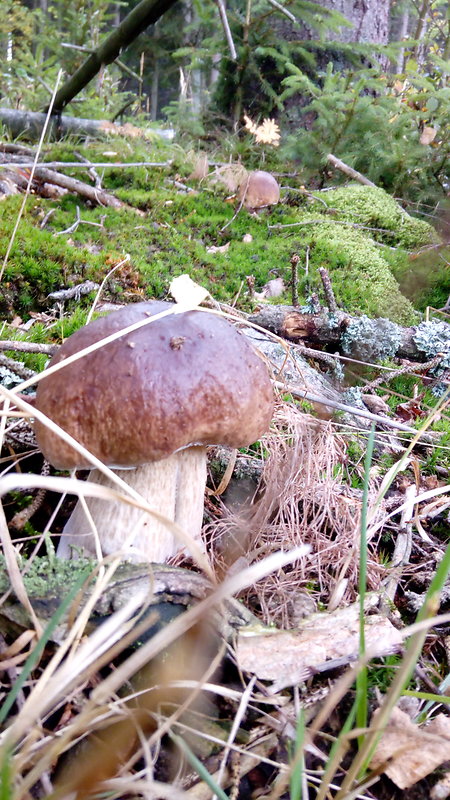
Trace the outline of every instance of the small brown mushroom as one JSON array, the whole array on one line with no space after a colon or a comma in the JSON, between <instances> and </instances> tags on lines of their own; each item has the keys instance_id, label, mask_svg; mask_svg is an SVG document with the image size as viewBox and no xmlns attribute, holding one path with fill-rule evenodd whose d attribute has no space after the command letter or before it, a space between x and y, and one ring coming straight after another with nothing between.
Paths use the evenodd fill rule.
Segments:
<instances>
[{"instance_id":1,"label":"small brown mushroom","mask_svg":"<svg viewBox=\"0 0 450 800\"><path fill-rule=\"evenodd\" d=\"M118 470L128 485L141 493L152 508L177 523L196 540L200 539L206 478L206 445L221 444L237 447L249 445L268 428L273 409L273 392L266 366L247 340L225 319L206 311L189 311L169 315L114 340L40 381L36 397L36 407L109 466ZM120 550L131 533L136 532L125 553L127 560L163 562L182 548L168 527L142 511L122 503L91 498L86 501L98 532L104 556ZM129 325L171 308L169 303L150 302L131 305L96 320L69 337L52 360L53 365ZM35 421L37 441L46 458L58 469L89 468L89 464L70 446L43 424ZM70 557L74 545L95 554L95 539L82 505L78 503L63 532L58 552L61 557ZM90 480L108 486L112 485L99 470L92 470Z\"/></svg>"},{"instance_id":2,"label":"small brown mushroom","mask_svg":"<svg viewBox=\"0 0 450 800\"><path fill-rule=\"evenodd\" d=\"M238 197L239 203L243 202L244 207L251 212L257 211L263 208L277 204L280 199L280 188L278 183L274 177L269 173L264 171L256 171L248 173L245 179L240 184L237 197Z\"/></svg>"}]
</instances>

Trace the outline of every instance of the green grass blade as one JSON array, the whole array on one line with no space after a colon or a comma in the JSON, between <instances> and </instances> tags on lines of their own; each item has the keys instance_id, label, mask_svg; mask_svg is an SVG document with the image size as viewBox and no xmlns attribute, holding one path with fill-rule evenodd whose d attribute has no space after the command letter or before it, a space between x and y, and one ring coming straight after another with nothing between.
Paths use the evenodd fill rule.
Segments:
<instances>
[{"instance_id":1,"label":"green grass blade","mask_svg":"<svg viewBox=\"0 0 450 800\"><path fill-rule=\"evenodd\" d=\"M290 779L290 800L302 800L302 786L304 771L304 760L303 749L305 734L305 718L304 709L300 707L296 729L295 752L295 759L292 768Z\"/></svg>"},{"instance_id":2,"label":"green grass blade","mask_svg":"<svg viewBox=\"0 0 450 800\"><path fill-rule=\"evenodd\" d=\"M369 436L365 460L365 468L361 515L360 544L359 574L359 658L365 658L365 626L364 607L367 585L367 528L368 506L368 496L370 480L370 469L372 460L375 437L375 427L373 423ZM366 665L357 673L356 684L356 726L362 729L367 728L368 712L368 671ZM361 747L364 737L360 737L358 741Z\"/></svg>"},{"instance_id":3,"label":"green grass blade","mask_svg":"<svg viewBox=\"0 0 450 800\"><path fill-rule=\"evenodd\" d=\"M11 766L10 765L11 754L8 748L5 752L0 767L0 800L11 800L12 796Z\"/></svg>"},{"instance_id":4,"label":"green grass blade","mask_svg":"<svg viewBox=\"0 0 450 800\"><path fill-rule=\"evenodd\" d=\"M197 772L200 777L214 793L219 800L230 800L226 794L216 783L201 761L197 758L183 739L179 736L169 731L169 735L173 742L179 747L191 765Z\"/></svg>"}]
</instances>

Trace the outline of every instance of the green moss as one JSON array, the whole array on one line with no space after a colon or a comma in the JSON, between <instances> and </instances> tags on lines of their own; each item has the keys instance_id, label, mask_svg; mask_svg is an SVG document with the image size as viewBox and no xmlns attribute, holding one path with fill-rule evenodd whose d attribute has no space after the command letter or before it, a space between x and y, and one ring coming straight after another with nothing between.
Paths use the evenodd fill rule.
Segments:
<instances>
[{"instance_id":1,"label":"green moss","mask_svg":"<svg viewBox=\"0 0 450 800\"><path fill-rule=\"evenodd\" d=\"M384 317L404 325L413 324L418 321L418 316L409 300L402 294L398 285L380 248L362 231L335 225L323 218L323 222L315 226L312 241L314 247L313 260L315 264L327 267L330 271L332 281L337 300L351 313L364 313L371 317Z\"/></svg>"},{"instance_id":2,"label":"green moss","mask_svg":"<svg viewBox=\"0 0 450 800\"><path fill-rule=\"evenodd\" d=\"M235 208L225 201L226 189L205 185L190 193L180 192L173 181L188 170L184 152L166 142L142 142L116 139L81 147L68 141L56 145L46 154L49 159L76 161L75 149L91 161L172 161L166 167L106 168L102 177L104 188L115 193L125 202L144 213L138 214L132 209L92 208L80 198L68 194L56 203L32 196L28 202L6 270L0 300L0 317L12 318L16 313L25 318L30 311L49 311L53 304L46 298L50 292L90 279L98 282L128 253L130 261L111 276L104 287L102 299L127 303L146 298L166 298L170 279L186 271L220 300L228 302L239 293L239 307L250 310L252 304L246 289L246 277L252 274L258 291L271 276L270 271L276 268L289 286L291 256L300 255L298 292L301 305L313 290L324 296L317 268L324 265L329 269L338 302L351 313L384 316L405 325L417 321L411 304L401 293L390 268L402 271L408 258L406 251L379 247L377 239L400 249L433 238L431 227L410 217L384 191L358 185L319 194L329 208L300 196L300 206L283 203L255 218L243 210L233 219ZM10 197L0 204L0 246L5 252L22 198ZM48 335L56 340L72 329L72 313L89 308L91 297L66 302L63 311L70 319ZM346 222L384 228L388 233L348 227ZM78 208L83 222L70 234L59 235L75 222ZM229 244L227 252L208 253L208 247ZM90 180L82 171L68 169L68 173L85 180ZM39 225L49 210L53 211L42 230ZM291 302L289 289L277 302ZM249 245L241 240L246 233L254 238ZM309 275L303 271L308 258Z\"/></svg>"},{"instance_id":3,"label":"green moss","mask_svg":"<svg viewBox=\"0 0 450 800\"><path fill-rule=\"evenodd\" d=\"M423 245L438 241L438 237L431 225L424 221L412 217L402 209L395 199L380 188L356 184L326 192L322 197L326 201L330 208L337 209L340 213L339 217L344 218L354 223L380 229L378 239L406 249L413 250ZM391 232L391 235L383 233L383 231ZM377 230L372 233L377 234Z\"/></svg>"}]
</instances>

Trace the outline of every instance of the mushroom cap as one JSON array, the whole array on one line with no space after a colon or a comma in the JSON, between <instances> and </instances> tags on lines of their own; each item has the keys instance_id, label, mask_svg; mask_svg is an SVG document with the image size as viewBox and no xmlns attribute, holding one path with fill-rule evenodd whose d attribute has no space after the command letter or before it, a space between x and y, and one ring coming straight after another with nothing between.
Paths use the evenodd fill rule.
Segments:
<instances>
[{"instance_id":1,"label":"mushroom cap","mask_svg":"<svg viewBox=\"0 0 450 800\"><path fill-rule=\"evenodd\" d=\"M249 173L239 186L238 195L239 203L244 199L243 203L245 208L250 211L260 209L268 206L277 204L280 199L280 188L278 183L274 177L269 173L264 171L255 171Z\"/></svg>"},{"instance_id":2,"label":"mushroom cap","mask_svg":"<svg viewBox=\"0 0 450 800\"><path fill-rule=\"evenodd\" d=\"M223 444L235 447L245 446L255 441L268 428L273 410L273 392L266 365L244 336L222 317L204 311L188 311L167 316L119 338L54 373L39 383L36 398L36 408L45 414L107 465L126 468L162 459L189 445ZM171 307L171 303L146 302L131 305L92 322L69 337L51 361L51 366L117 331ZM83 457L36 419L35 428L38 444L45 456L56 468L65 469L91 467Z\"/></svg>"}]
</instances>

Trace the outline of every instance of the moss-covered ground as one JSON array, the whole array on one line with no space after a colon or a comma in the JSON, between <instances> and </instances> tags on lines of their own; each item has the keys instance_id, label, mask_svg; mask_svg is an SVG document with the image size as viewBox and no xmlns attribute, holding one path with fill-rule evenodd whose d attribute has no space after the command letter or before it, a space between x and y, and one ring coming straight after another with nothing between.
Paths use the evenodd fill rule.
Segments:
<instances>
[{"instance_id":1,"label":"moss-covered ground","mask_svg":"<svg viewBox=\"0 0 450 800\"><path fill-rule=\"evenodd\" d=\"M293 178L281 179L283 203L254 217L242 209L234 220L235 205L227 200L227 190L217 182L188 180L193 161L180 148L159 140L149 143L113 140L84 147L68 142L52 146L45 155L50 160L76 161L75 151L94 161L142 161L171 162L162 167L106 168L102 175L103 187L130 206L119 210L90 206L79 197L69 194L54 202L33 194L28 200L3 277L0 304L0 317L10 319L17 315L25 319L32 312L48 311L53 304L46 298L51 291L69 287L87 279L99 282L127 253L130 259L108 279L103 298L116 302L165 297L171 278L184 272L209 289L216 299L228 302L239 294L238 305L247 309L250 303L246 289L246 277L253 274L257 290L278 271L289 284L291 256L299 254L299 298L302 303L312 291L322 292L317 268L328 267L338 302L350 312L386 317L407 325L418 320L412 304L399 287L395 275L405 280L411 269L411 252L438 241L435 231L428 223L410 216L384 191L355 184L330 191L305 194ZM5 254L22 199L14 195L0 202L0 251ZM64 327L56 326L51 335L57 339L84 321L78 310L89 305L89 298L66 303ZM75 221L78 207L83 222L72 232L64 233ZM227 252L208 253L208 247L229 244ZM67 174L89 181L86 173L68 169ZM195 190L187 193L177 187L178 180ZM243 243L243 234L251 234L252 242ZM35 326L31 336L39 336L39 328ZM290 302L290 291L280 301ZM70 312L78 313L73 326Z\"/></svg>"}]
</instances>

